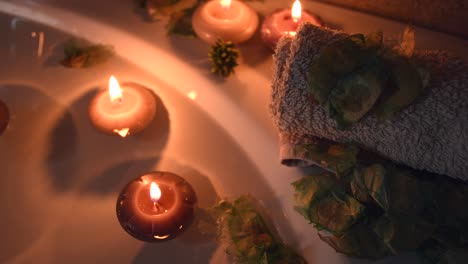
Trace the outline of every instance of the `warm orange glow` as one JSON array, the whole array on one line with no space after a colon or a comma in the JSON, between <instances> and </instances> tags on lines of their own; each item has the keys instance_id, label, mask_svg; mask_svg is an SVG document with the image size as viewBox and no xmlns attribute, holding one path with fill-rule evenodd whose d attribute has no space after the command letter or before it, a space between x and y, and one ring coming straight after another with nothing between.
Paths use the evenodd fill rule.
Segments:
<instances>
[{"instance_id":1,"label":"warm orange glow","mask_svg":"<svg viewBox=\"0 0 468 264\"><path fill-rule=\"evenodd\" d=\"M150 196L151 200L155 203L161 198L161 191L158 185L154 182L152 182L150 186Z\"/></svg>"},{"instance_id":2,"label":"warm orange glow","mask_svg":"<svg viewBox=\"0 0 468 264\"><path fill-rule=\"evenodd\" d=\"M111 76L109 80L109 90L110 100L113 101L118 100L122 100L122 91L119 84L117 80L114 76Z\"/></svg>"},{"instance_id":3,"label":"warm orange glow","mask_svg":"<svg viewBox=\"0 0 468 264\"><path fill-rule=\"evenodd\" d=\"M197 96L197 92L193 90L187 94L188 97L193 100L196 100Z\"/></svg>"},{"instance_id":4,"label":"warm orange glow","mask_svg":"<svg viewBox=\"0 0 468 264\"><path fill-rule=\"evenodd\" d=\"M227 10L228 9L230 8L231 4L231 0L220 0L220 3L223 8Z\"/></svg>"},{"instance_id":5,"label":"warm orange glow","mask_svg":"<svg viewBox=\"0 0 468 264\"><path fill-rule=\"evenodd\" d=\"M301 4L299 0L296 0L293 5L291 11L292 18L294 22L298 22L301 18L302 14L302 8Z\"/></svg>"},{"instance_id":6,"label":"warm orange glow","mask_svg":"<svg viewBox=\"0 0 468 264\"><path fill-rule=\"evenodd\" d=\"M114 129L113 132L117 133L117 134L123 138L124 138L130 134L130 128L124 128L122 129Z\"/></svg>"}]
</instances>

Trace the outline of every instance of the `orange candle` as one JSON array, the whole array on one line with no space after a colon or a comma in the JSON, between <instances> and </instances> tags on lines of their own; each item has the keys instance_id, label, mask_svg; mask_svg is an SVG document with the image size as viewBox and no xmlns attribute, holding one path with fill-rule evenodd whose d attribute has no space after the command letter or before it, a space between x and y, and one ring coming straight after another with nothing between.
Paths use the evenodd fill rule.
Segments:
<instances>
[{"instance_id":1,"label":"orange candle","mask_svg":"<svg viewBox=\"0 0 468 264\"><path fill-rule=\"evenodd\" d=\"M88 112L90 121L95 128L104 133L109 134L118 135L125 137L130 134L135 134L140 132L150 124L155 115L156 107L156 103L154 95L148 89L134 84L132 85L128 84L121 87L116 78L112 75L109 80L109 85L108 90L102 90L94 97L89 106Z\"/></svg>"},{"instance_id":2,"label":"orange candle","mask_svg":"<svg viewBox=\"0 0 468 264\"><path fill-rule=\"evenodd\" d=\"M7 107L1 100L0 102L0 136L5 131L8 125L9 121L9 112Z\"/></svg>"},{"instance_id":3,"label":"orange candle","mask_svg":"<svg viewBox=\"0 0 468 264\"><path fill-rule=\"evenodd\" d=\"M181 177L172 173L166 172L150 172L132 181L123 189L118 198L116 208L117 216L120 223L124 230L137 239L148 242L157 242L166 241L174 238L184 230L192 222L196 200L196 196L192 187Z\"/></svg>"}]
</instances>

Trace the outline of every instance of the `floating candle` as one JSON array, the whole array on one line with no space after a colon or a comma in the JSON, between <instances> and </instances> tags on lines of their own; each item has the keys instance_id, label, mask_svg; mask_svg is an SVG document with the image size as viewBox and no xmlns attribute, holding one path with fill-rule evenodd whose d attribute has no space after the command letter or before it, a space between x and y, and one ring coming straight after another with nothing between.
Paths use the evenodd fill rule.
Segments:
<instances>
[{"instance_id":1,"label":"floating candle","mask_svg":"<svg viewBox=\"0 0 468 264\"><path fill-rule=\"evenodd\" d=\"M275 49L276 45L280 38L286 35L295 36L297 30L299 26L302 22L308 22L313 24L317 26L324 26L320 19L316 16L307 11L303 11L299 0L296 0L293 5L291 9L280 9L275 11L265 19L262 25L261 29L262 39L267 45L273 49Z\"/></svg>"},{"instance_id":2,"label":"floating candle","mask_svg":"<svg viewBox=\"0 0 468 264\"><path fill-rule=\"evenodd\" d=\"M9 112L7 107L1 100L0 102L0 136L5 131L8 125L9 119Z\"/></svg>"},{"instance_id":3,"label":"floating candle","mask_svg":"<svg viewBox=\"0 0 468 264\"><path fill-rule=\"evenodd\" d=\"M124 230L137 239L148 242L160 242L172 239L186 229L193 219L194 209L196 202L196 195L189 183L179 176L168 172L150 172L132 181L123 189L118 198L116 208L117 217Z\"/></svg>"},{"instance_id":4,"label":"floating candle","mask_svg":"<svg viewBox=\"0 0 468 264\"><path fill-rule=\"evenodd\" d=\"M130 134L135 134L141 131L151 123L155 115L156 107L156 103L154 95L146 88L133 84L129 84L125 85L121 88L116 78L112 75L109 80L109 89L101 91L94 97L89 106L88 112L90 120L94 127L103 132L109 134L116 134L124 137Z\"/></svg>"},{"instance_id":5,"label":"floating candle","mask_svg":"<svg viewBox=\"0 0 468 264\"><path fill-rule=\"evenodd\" d=\"M226 41L231 41L234 43L241 43L246 41L252 37L258 26L258 16L255 11L245 4L236 0L214 0L206 3L199 7L195 12L192 18L192 25L194 30L199 38L211 44L215 43L217 38L220 38Z\"/></svg>"}]
</instances>

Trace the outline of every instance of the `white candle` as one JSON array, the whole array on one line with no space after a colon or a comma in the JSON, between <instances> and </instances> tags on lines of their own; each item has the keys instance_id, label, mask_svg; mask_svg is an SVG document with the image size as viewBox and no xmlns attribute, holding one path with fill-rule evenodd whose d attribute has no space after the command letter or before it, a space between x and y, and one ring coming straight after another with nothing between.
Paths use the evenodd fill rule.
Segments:
<instances>
[{"instance_id":1,"label":"white candle","mask_svg":"<svg viewBox=\"0 0 468 264\"><path fill-rule=\"evenodd\" d=\"M192 25L194 30L199 38L211 44L215 43L216 39L220 38L226 41L231 41L235 43L241 43L246 41L252 37L258 26L258 16L255 11L245 4L236 0L214 0L206 3L199 7L195 12L192 18Z\"/></svg>"},{"instance_id":2,"label":"white candle","mask_svg":"<svg viewBox=\"0 0 468 264\"><path fill-rule=\"evenodd\" d=\"M100 131L109 134L116 134L124 137L130 134L135 134L141 131L151 123L155 115L156 107L156 103L154 95L146 88L136 85L125 85L121 88L114 76L111 76L109 83L109 89L100 91L93 99L90 104L88 111L90 120L94 127Z\"/></svg>"}]
</instances>

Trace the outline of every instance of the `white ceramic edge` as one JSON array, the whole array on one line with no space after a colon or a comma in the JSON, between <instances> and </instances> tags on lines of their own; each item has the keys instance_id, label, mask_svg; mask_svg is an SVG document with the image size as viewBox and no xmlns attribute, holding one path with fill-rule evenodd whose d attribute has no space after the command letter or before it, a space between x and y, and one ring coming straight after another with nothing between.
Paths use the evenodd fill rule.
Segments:
<instances>
[{"instance_id":1,"label":"white ceramic edge","mask_svg":"<svg viewBox=\"0 0 468 264\"><path fill-rule=\"evenodd\" d=\"M181 95L188 95L193 89L192 84L197 83L199 87L198 98L193 102L198 106L230 134L246 153L248 157L256 166L276 194L284 194L285 189L290 188L277 181L272 181L270 176L285 174L288 169L277 163L270 162L278 159L278 143L265 136L266 131L237 106L225 94L221 93L214 83L195 69L178 58L160 49L156 46L128 34L115 28L65 10L49 6L44 4L38 5L32 2L11 3L7 2L0 2L0 11L28 19L89 40L98 43L113 43L115 50L118 55L150 73L177 90ZM270 82L264 77L250 69L243 69L243 73L266 82ZM184 79L174 75L174 67L184 74ZM79 24L79 28L66 23L74 20L74 25ZM109 32L105 35L95 33L97 32Z\"/></svg>"}]
</instances>

